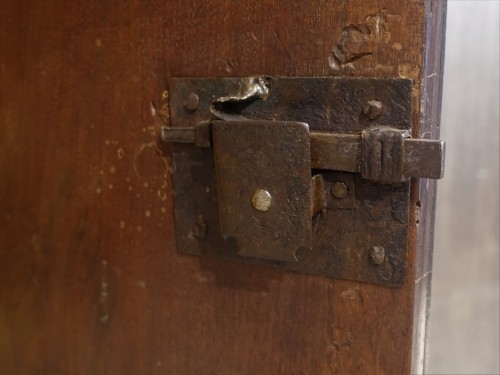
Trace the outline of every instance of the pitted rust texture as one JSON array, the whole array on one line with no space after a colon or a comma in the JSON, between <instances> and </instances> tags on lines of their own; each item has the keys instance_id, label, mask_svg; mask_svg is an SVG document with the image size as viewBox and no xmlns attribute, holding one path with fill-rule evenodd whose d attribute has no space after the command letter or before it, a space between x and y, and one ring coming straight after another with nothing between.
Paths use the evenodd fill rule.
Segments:
<instances>
[{"instance_id":1,"label":"pitted rust texture","mask_svg":"<svg viewBox=\"0 0 500 375\"><path fill-rule=\"evenodd\" d=\"M187 254L212 256L251 263L282 267L294 271L395 286L404 285L407 265L409 182L386 185L362 179L360 173L340 172L310 169L308 177L319 200L315 202L308 184L309 200L308 207L315 215L307 225L311 226L312 250L302 246L296 253L297 261L277 261L241 256L242 247L237 242L250 246L255 245L259 238L247 236L237 241L229 236L225 240L221 233L221 222L226 222L225 213L220 214L220 206L224 204L217 195L216 168L212 149L185 144L174 144L173 148L176 234L178 251ZM216 120L235 121L250 127L257 121L286 121L307 123L311 132L331 132L361 139L361 132L369 127L384 126L411 131L411 81L404 79L308 78L271 78L265 82L269 90L266 98L251 96L241 101L217 101L221 98L237 97L242 91L243 83L238 79L173 79L169 81L171 97L171 126L175 128L195 127L200 124ZM370 99L383 103L383 112L375 119L366 116L364 109ZM183 104L192 92L199 97L197 111L189 111ZM245 152L245 138L237 139L235 134L232 155ZM241 210L239 223L243 226L251 206L252 189L245 201L247 211ZM374 263L370 254L374 247L384 248L384 256ZM248 170L240 172L247 182L264 171ZM332 188L340 183L348 189L338 197L332 194ZM278 168L268 167L269 173L277 176L275 184L281 183L282 177ZM321 183L313 184L313 176L321 175ZM249 150L254 155L258 143L253 143ZM272 215L272 209L258 214ZM201 223L203 223L203 236L199 236ZM271 186L266 189L274 197ZM283 166L280 160L275 166ZM215 157L218 167L221 162ZM305 163L311 160L304 156ZM360 165L354 165L359 172ZM288 189L294 189L293 183Z\"/></svg>"}]
</instances>

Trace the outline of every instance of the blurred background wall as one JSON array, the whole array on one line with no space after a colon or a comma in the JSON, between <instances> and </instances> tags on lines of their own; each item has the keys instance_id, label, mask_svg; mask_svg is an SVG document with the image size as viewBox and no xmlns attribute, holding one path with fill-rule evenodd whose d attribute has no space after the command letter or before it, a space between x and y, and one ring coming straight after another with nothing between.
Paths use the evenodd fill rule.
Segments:
<instances>
[{"instance_id":1,"label":"blurred background wall","mask_svg":"<svg viewBox=\"0 0 500 375\"><path fill-rule=\"evenodd\" d=\"M457 1L449 0L448 7L441 138L447 141L445 178L438 183L438 189L430 324L428 334L428 374L500 374L499 279L499 204L499 63L500 2L483 0Z\"/></svg>"}]
</instances>

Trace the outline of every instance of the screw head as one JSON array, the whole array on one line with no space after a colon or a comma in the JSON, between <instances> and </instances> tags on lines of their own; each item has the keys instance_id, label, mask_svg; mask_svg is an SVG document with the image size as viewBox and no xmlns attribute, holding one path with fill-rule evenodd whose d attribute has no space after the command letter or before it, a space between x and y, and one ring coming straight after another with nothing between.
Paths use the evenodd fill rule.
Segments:
<instances>
[{"instance_id":1,"label":"screw head","mask_svg":"<svg viewBox=\"0 0 500 375\"><path fill-rule=\"evenodd\" d=\"M340 199L341 199L345 198L348 194L348 187L342 182L335 182L332 187L331 190L332 195L337 198Z\"/></svg>"},{"instance_id":2,"label":"screw head","mask_svg":"<svg viewBox=\"0 0 500 375\"><path fill-rule=\"evenodd\" d=\"M252 197L252 204L255 209L261 211L267 211L271 207L272 201L272 196L267 190L259 189L257 190L256 190Z\"/></svg>"},{"instance_id":3,"label":"screw head","mask_svg":"<svg viewBox=\"0 0 500 375\"><path fill-rule=\"evenodd\" d=\"M378 118L382 114L383 110L383 106L381 102L376 100L369 100L365 105L363 109L363 114L371 120L374 120Z\"/></svg>"},{"instance_id":4,"label":"screw head","mask_svg":"<svg viewBox=\"0 0 500 375\"><path fill-rule=\"evenodd\" d=\"M373 264L380 265L384 263L385 259L385 249L381 246L373 246L370 250L370 258Z\"/></svg>"},{"instance_id":5,"label":"screw head","mask_svg":"<svg viewBox=\"0 0 500 375\"><path fill-rule=\"evenodd\" d=\"M198 108L199 104L199 97L198 95L194 93L190 93L186 99L184 103L185 108L189 110L190 111L194 111Z\"/></svg>"}]
</instances>

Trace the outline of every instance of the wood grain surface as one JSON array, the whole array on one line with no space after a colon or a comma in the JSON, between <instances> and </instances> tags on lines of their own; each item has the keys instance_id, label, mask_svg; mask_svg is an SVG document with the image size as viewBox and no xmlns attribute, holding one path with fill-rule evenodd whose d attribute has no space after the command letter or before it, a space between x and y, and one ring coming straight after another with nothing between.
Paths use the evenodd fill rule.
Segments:
<instances>
[{"instance_id":1,"label":"wood grain surface","mask_svg":"<svg viewBox=\"0 0 500 375\"><path fill-rule=\"evenodd\" d=\"M168 120L167 78L172 76L219 77L258 74L294 76L346 75L414 78L414 136L430 126L419 116L425 75L439 74L439 64L426 68L426 40L436 37L424 31L443 20L428 16L433 5L422 0L314 1L99 1L23 0L3 1L0 21L0 374L403 374L411 372L412 341L426 325L413 325L415 282L421 280L422 267L416 267L425 252L416 223L422 213L432 216L432 199L428 210L418 210L421 200L417 183L413 185L408 283L404 288L390 288L291 273L266 268L178 255L175 248L169 149L159 143L159 127ZM436 0L437 8L442 9L444 2ZM413 365L419 370L421 358Z\"/></svg>"}]
</instances>

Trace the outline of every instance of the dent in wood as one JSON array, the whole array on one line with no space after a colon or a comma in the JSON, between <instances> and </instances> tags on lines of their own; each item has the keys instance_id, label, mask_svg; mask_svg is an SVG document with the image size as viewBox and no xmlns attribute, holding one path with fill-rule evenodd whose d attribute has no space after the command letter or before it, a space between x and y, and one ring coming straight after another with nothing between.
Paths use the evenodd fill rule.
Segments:
<instances>
[{"instance_id":1,"label":"dent in wood","mask_svg":"<svg viewBox=\"0 0 500 375\"><path fill-rule=\"evenodd\" d=\"M331 341L329 349L333 351L350 350L355 346L356 336L351 328L346 327L336 326L333 331L333 340Z\"/></svg>"},{"instance_id":2,"label":"dent in wood","mask_svg":"<svg viewBox=\"0 0 500 375\"><path fill-rule=\"evenodd\" d=\"M388 44L391 39L391 33L388 24L387 14L385 9L381 9L379 12L366 16L362 24L352 24L344 28L341 33L339 41L333 48L329 57L329 65L334 70L340 70L345 67L354 68L351 63L364 57L374 54L378 48L379 44Z\"/></svg>"},{"instance_id":3,"label":"dent in wood","mask_svg":"<svg viewBox=\"0 0 500 375\"><path fill-rule=\"evenodd\" d=\"M363 298L360 292L360 289L358 284L356 287L352 287L345 290L341 293L341 297L343 301L348 301L354 303L358 305L363 305Z\"/></svg>"}]
</instances>

